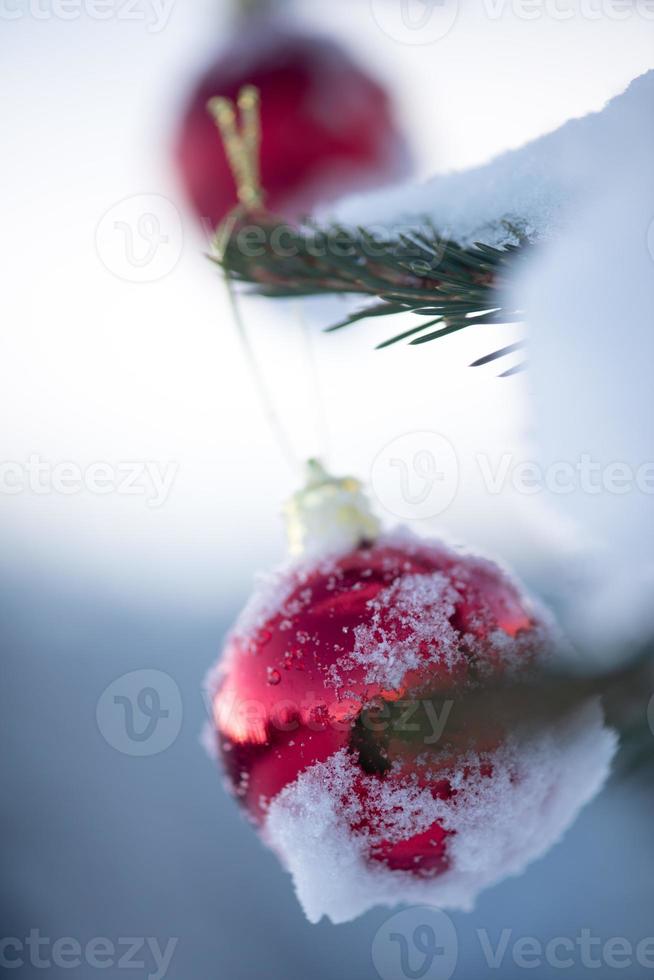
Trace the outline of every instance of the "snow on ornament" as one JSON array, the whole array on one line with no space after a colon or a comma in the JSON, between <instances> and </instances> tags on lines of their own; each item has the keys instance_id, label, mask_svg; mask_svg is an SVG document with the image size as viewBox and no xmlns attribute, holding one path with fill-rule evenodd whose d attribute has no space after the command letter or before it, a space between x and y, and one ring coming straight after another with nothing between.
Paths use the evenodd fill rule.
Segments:
<instances>
[{"instance_id":1,"label":"snow on ornament","mask_svg":"<svg viewBox=\"0 0 654 980\"><path fill-rule=\"evenodd\" d=\"M389 96L380 83L368 76L335 41L298 31L265 10L241 16L227 48L210 64L192 92L180 126L176 147L178 171L197 216L215 228L238 202L227 154L216 137L215 126L206 109L208 101L220 97L234 101L243 87L254 86L261 95L261 180L270 210L291 219L310 212L317 202L330 201L350 191L387 184L407 173L408 150L397 128Z\"/></svg>"},{"instance_id":2,"label":"snow on ornament","mask_svg":"<svg viewBox=\"0 0 654 980\"><path fill-rule=\"evenodd\" d=\"M314 462L306 489L294 497L288 509L291 543L297 559L260 584L229 636L223 658L208 681L215 739L234 794L291 874L307 917L314 923L326 914L333 922L347 921L376 905L415 902L468 910L483 888L521 871L532 860L547 851L604 783L615 748L615 736L605 728L596 698L551 710L530 683L563 642L549 616L535 605L503 570L492 562L401 531L381 533L356 480L331 478Z\"/></svg>"}]
</instances>

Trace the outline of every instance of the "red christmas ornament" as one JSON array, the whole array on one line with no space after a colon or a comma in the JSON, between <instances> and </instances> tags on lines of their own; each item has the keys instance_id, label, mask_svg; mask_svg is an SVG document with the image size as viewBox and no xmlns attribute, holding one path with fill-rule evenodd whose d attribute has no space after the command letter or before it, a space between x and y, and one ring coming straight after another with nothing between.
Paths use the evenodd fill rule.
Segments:
<instances>
[{"instance_id":1,"label":"red christmas ornament","mask_svg":"<svg viewBox=\"0 0 654 980\"><path fill-rule=\"evenodd\" d=\"M255 86L261 94L261 177L269 210L293 219L309 212L317 202L325 202L361 187L371 187L395 180L407 170L407 153L397 129L388 95L379 83L368 77L334 41L293 31L267 16L242 17L235 38L205 73L191 97L183 119L177 143L177 158L182 179L198 217L216 226L237 202L233 176L206 103L217 95L234 100L245 85Z\"/></svg>"},{"instance_id":2,"label":"red christmas ornament","mask_svg":"<svg viewBox=\"0 0 654 980\"><path fill-rule=\"evenodd\" d=\"M602 730L601 711L591 704L585 716L516 736L503 711L481 696L489 687L516 685L547 658L553 647L553 629L511 579L494 563L403 532L380 536L355 480L332 480L314 466L310 485L291 502L291 544L306 555L259 589L237 623L210 687L216 741L235 796L291 871L308 916L315 921L323 912L340 922L379 902L420 901L468 908L481 887L518 870L552 843L603 779L614 744ZM577 757L588 738L595 756L580 776Z\"/></svg>"},{"instance_id":3,"label":"red christmas ornament","mask_svg":"<svg viewBox=\"0 0 654 980\"><path fill-rule=\"evenodd\" d=\"M502 673L508 660L498 633L509 643L514 663L517 655L526 663L539 651L542 633L517 591L496 566L476 558L459 556L439 544L406 538L385 537L357 547L333 559L299 564L282 575L274 600L254 617L250 614L231 639L223 663L225 675L215 702L224 760L238 796L257 821L264 816L269 802L306 767L324 760L343 747L358 752L356 723L364 708L447 691L474 676ZM401 745L380 746L379 773L388 771L388 758L402 752Z\"/></svg>"}]
</instances>

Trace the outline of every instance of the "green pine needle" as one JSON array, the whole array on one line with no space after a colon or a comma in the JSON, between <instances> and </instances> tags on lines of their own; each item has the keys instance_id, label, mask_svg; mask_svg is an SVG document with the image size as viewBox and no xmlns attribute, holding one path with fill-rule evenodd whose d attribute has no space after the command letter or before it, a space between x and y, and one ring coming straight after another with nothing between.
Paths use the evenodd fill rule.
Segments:
<instances>
[{"instance_id":1,"label":"green pine needle","mask_svg":"<svg viewBox=\"0 0 654 980\"><path fill-rule=\"evenodd\" d=\"M430 317L429 322L395 335L378 345L378 350L408 339L413 346L432 342L470 326L517 322L522 319L521 311L506 308L501 299L511 266L534 247L528 242L497 248L481 243L465 248L440 236L431 225L398 233L375 234L363 227L352 229L336 224L321 226L311 223L298 227L289 226L266 214L242 220L235 229L221 258L212 257L235 281L250 284L260 296L286 298L325 295L359 295L375 301L328 328L331 333L369 318L407 313ZM502 351L489 355L489 360L502 356ZM424 335L425 328L438 327ZM516 373L517 367L504 374Z\"/></svg>"}]
</instances>

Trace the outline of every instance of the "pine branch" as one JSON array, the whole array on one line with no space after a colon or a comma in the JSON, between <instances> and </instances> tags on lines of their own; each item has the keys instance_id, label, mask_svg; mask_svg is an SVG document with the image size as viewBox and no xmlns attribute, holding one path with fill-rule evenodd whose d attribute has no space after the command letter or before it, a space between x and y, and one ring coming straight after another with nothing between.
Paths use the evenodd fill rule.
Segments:
<instances>
[{"instance_id":1,"label":"pine branch","mask_svg":"<svg viewBox=\"0 0 654 980\"><path fill-rule=\"evenodd\" d=\"M514 731L527 727L538 731L556 725L593 699L600 698L606 723L619 737L620 752L615 770L623 775L654 764L654 734L648 721L648 705L654 672L654 657L650 649L620 669L597 676L542 670L516 677L506 676L490 680L478 679L477 684L469 678L459 689L455 686L428 697L439 716L445 701L449 701L451 710L439 747L468 745L472 747L492 742L498 731ZM417 718L410 734L402 725L406 703L401 701L388 706L386 734L393 732L395 737L417 744L432 733L428 717ZM371 758L381 739L371 734L376 728L367 722L367 715L376 711L375 706L365 710L359 720L358 745Z\"/></svg>"},{"instance_id":2,"label":"pine branch","mask_svg":"<svg viewBox=\"0 0 654 980\"><path fill-rule=\"evenodd\" d=\"M220 257L212 256L212 260L223 267L235 281L252 284L259 295L280 298L326 295L358 295L377 300L328 329L335 331L367 318L408 312L429 318L425 323L390 338L378 346L385 347L408 338L412 345L427 343L471 326L515 322L523 318L521 311L505 307L501 298L511 265L533 247L528 241L496 248L481 243L465 248L440 236L431 225L404 232L373 233L362 226L352 229L336 224L321 227L315 223L293 228L264 213L239 221ZM485 363L503 354L496 352L475 364Z\"/></svg>"}]
</instances>

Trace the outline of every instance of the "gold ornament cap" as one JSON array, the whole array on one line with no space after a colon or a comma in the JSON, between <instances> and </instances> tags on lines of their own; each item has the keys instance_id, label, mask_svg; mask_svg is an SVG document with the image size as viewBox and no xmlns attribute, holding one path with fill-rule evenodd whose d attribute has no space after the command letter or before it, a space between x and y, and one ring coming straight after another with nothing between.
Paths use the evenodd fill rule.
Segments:
<instances>
[{"instance_id":1,"label":"gold ornament cap","mask_svg":"<svg viewBox=\"0 0 654 980\"><path fill-rule=\"evenodd\" d=\"M331 477L317 459L310 459L306 465L306 486L293 495L284 507L290 555L295 557L353 548L366 541L372 541L378 536L380 528L379 522L373 514L360 482L352 477Z\"/></svg>"}]
</instances>

